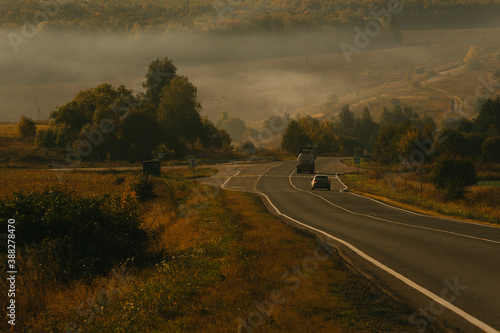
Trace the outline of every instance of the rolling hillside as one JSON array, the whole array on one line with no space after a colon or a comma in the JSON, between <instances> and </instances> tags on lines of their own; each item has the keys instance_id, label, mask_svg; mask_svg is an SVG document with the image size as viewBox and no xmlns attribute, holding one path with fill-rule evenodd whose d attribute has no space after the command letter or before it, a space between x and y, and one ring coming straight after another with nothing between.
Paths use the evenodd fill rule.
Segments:
<instances>
[{"instance_id":1,"label":"rolling hillside","mask_svg":"<svg viewBox=\"0 0 500 333\"><path fill-rule=\"evenodd\" d=\"M16 28L22 26L33 17L35 12L46 11L50 17L42 24L47 28L93 31L129 31L135 33L154 29L183 30L218 32L235 32L290 30L307 28L330 27L343 28L361 24L368 18L375 16L382 10L389 10L388 5L402 7L391 11L400 17L398 24L404 29L454 28L498 25L500 14L500 5L494 0L480 1L442 0L429 2L423 1L390 2L382 0L359 1L323 0L280 0L276 1L258 0L247 1L231 0L157 0L153 1L131 0L120 1L104 0L99 1L71 0L55 5L26 0L18 1L10 0L0 2L0 23L5 28Z\"/></svg>"}]
</instances>

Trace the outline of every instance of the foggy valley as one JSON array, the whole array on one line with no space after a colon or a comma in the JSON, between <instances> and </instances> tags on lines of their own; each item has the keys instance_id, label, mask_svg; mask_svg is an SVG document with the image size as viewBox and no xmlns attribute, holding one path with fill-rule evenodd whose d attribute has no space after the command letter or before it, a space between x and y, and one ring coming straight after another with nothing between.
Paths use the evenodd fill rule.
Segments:
<instances>
[{"instance_id":1,"label":"foggy valley","mask_svg":"<svg viewBox=\"0 0 500 333\"><path fill-rule=\"evenodd\" d=\"M151 60L167 56L174 61L181 75L188 75L198 88L201 102L210 118L219 112L205 102L212 100L214 104L221 103L230 111L231 105L225 102L234 98L231 89L236 89L238 94L246 93L249 101L255 100L255 96L262 94L262 103L281 103L300 104L305 96L280 96L280 92L287 92L287 86L315 80L307 77L304 60L296 59L296 64L283 64L278 60L260 63L256 60L330 52L336 48L339 42L326 33L296 35L254 36L215 36L190 33L133 35L117 33L109 34L46 33L19 46L19 53L15 54L5 32L1 35L0 96L3 102L0 113L0 121L16 121L23 113L28 115L39 105L45 117L54 107L70 101L79 90L90 88L104 81L116 86L122 84L137 91L142 91L141 83L147 67ZM258 91L263 87L267 89Z\"/></svg>"},{"instance_id":2,"label":"foggy valley","mask_svg":"<svg viewBox=\"0 0 500 333\"><path fill-rule=\"evenodd\" d=\"M403 31L403 44L379 49L370 47L353 54L350 63L339 50L339 44L345 42L353 44L354 32L336 33L331 30L318 32L224 35L193 33L147 33L134 35L122 33L71 33L42 31L40 35L19 46L19 53L15 53L5 30L0 35L0 100L0 121L16 122L23 115L37 119L37 107L40 107L43 118L47 119L49 112L71 100L78 91L94 87L105 82L116 86L123 85L137 92L142 91L142 80L150 60L167 56L177 65L179 74L188 76L198 89L198 95L203 108L202 113L215 121L225 109L231 116L240 117L248 122L259 121L273 115L273 110L286 110L292 114L300 113L313 115L336 112L328 102L332 95L338 97L338 103L354 103L370 99L370 89L380 88L385 84L402 81L405 73L419 66L436 69L462 59L471 44L496 50L500 40L499 29L470 29L466 30ZM371 97L395 93L387 87L388 91L378 90L373 92ZM448 103L448 98L443 95L444 103Z\"/></svg>"}]
</instances>

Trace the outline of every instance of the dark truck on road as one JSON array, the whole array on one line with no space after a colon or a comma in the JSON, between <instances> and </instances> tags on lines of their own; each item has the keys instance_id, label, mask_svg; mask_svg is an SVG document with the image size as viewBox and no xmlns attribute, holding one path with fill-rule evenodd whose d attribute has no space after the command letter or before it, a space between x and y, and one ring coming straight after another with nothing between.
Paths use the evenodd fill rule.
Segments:
<instances>
[{"instance_id":1,"label":"dark truck on road","mask_svg":"<svg viewBox=\"0 0 500 333\"><path fill-rule=\"evenodd\" d=\"M297 161L297 173L300 173L304 171L308 171L310 173L314 173L315 171L315 159L316 157L314 149L312 146L299 146L298 148Z\"/></svg>"}]
</instances>

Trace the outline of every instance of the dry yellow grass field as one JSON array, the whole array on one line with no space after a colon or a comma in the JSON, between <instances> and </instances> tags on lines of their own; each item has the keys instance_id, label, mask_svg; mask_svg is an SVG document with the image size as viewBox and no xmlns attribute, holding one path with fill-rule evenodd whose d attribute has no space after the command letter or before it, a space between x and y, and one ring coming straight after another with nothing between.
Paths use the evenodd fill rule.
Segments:
<instances>
[{"instance_id":1,"label":"dry yellow grass field","mask_svg":"<svg viewBox=\"0 0 500 333\"><path fill-rule=\"evenodd\" d=\"M3 136L12 138L17 137L19 133L18 130L18 125L16 124L4 123L0 123L0 136ZM37 130L44 129L48 128L49 125L42 125L38 124L40 125L36 125Z\"/></svg>"},{"instance_id":2,"label":"dry yellow grass field","mask_svg":"<svg viewBox=\"0 0 500 333\"><path fill-rule=\"evenodd\" d=\"M491 223L500 224L500 186L471 186L463 199L453 201L444 199L444 195L438 191L430 181L428 174L422 176L422 199L421 195L421 189L420 176L412 173L406 173L406 187L404 173L399 173L397 167L389 168L378 167L370 169L366 172L362 170L359 175L344 175L343 179L352 191L378 197L377 199L408 209L425 213ZM500 177L498 172L489 171L488 173L479 172L480 180L484 177ZM430 172L432 166L424 166L424 169ZM344 163L351 164L346 161Z\"/></svg>"},{"instance_id":3,"label":"dry yellow grass field","mask_svg":"<svg viewBox=\"0 0 500 333\"><path fill-rule=\"evenodd\" d=\"M125 188L134 176L132 173L119 174L107 173L105 174L97 172L70 172L62 171L58 172L46 170L3 169L0 176L0 199L8 199L13 197L15 192L21 192L40 191L48 187L63 187L76 192L80 195L88 195L110 193L119 193L125 190Z\"/></svg>"},{"instance_id":4,"label":"dry yellow grass field","mask_svg":"<svg viewBox=\"0 0 500 333\"><path fill-rule=\"evenodd\" d=\"M268 213L260 199L252 195L228 192L206 187L193 188L188 168L171 170L162 180L155 180L158 198L140 205L143 227L156 235L147 247L151 258L144 262L131 261L108 275L94 277L90 283L77 280L67 284L41 282L35 274L18 274L19 324L16 328L19 332L77 331L86 332L126 332L137 331L160 332L213 332L238 331L263 330L274 332L350 332L357 331L416 332L418 327L410 325L408 319L414 309L389 297L369 281L353 270L336 251L309 234L293 228ZM127 191L127 185L135 175L131 173L75 173L63 174L60 184L83 195L97 195ZM59 182L56 175L46 172L9 170L0 176L5 189L1 201L11 197L11 190L37 189ZM436 321L428 331L442 332Z\"/></svg>"}]
</instances>

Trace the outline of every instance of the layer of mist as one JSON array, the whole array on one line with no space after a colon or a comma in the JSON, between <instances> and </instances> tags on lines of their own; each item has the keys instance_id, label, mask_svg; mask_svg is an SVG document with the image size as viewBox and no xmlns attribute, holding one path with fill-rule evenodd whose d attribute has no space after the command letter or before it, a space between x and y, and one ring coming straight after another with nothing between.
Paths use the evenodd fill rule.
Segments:
<instances>
[{"instance_id":1,"label":"layer of mist","mask_svg":"<svg viewBox=\"0 0 500 333\"><path fill-rule=\"evenodd\" d=\"M0 97L2 101L0 108L0 121L17 121L21 115L31 116L39 105L45 118L57 106L70 101L79 90L89 88L103 82L115 85L123 84L129 88L140 92L142 79L148 64L154 59L168 56L178 66L180 75L188 75L199 88L200 96L206 96L207 92L203 91L203 80L211 90L214 84L220 85L221 98L231 98L223 93L226 85L235 80L235 76L224 78L226 69L220 67L240 62L337 52L339 42L347 36L326 31L311 33L252 35L218 35L183 33L129 35L120 33L92 34L69 32L50 32L40 31L36 37L17 45L17 54L9 39L9 31L1 31L0 36ZM236 82L240 87L270 85L269 81L264 78L267 74L257 68L251 68L254 75L248 84L244 82L247 78L239 77ZM273 86L293 83L295 80L303 81L302 77L290 77L296 75L287 68L279 75L280 79ZM11 32L22 38L21 30ZM206 69L213 66L212 71Z\"/></svg>"},{"instance_id":2,"label":"layer of mist","mask_svg":"<svg viewBox=\"0 0 500 333\"><path fill-rule=\"evenodd\" d=\"M17 121L23 115L39 120L48 118L48 114L57 107L71 101L78 92L106 82L114 86L123 85L137 92L142 91L142 80L149 63L156 58L170 57L177 66L179 75L186 75L198 88L199 99L203 107L202 113L215 121L224 110L231 116L241 118L248 122L260 121L279 112L315 114L335 111L324 108L328 101L340 96L340 102L360 101L360 108L369 98L395 93L383 85L389 82L402 81L406 72L413 72L417 66L436 68L463 59L470 45L497 50L500 44L499 29L459 29L436 31L404 31L402 44L377 49L377 37L372 38L370 47L363 48L348 61L339 50L340 42L355 45L354 32L338 33L328 31L270 34L222 35L194 33L150 33L138 35L119 33L94 34L86 33L40 31L37 36L18 46L19 52L15 52L8 38L8 31L0 31L0 121ZM378 87L378 91L364 97L364 92ZM11 31L22 37L21 30Z\"/></svg>"},{"instance_id":3,"label":"layer of mist","mask_svg":"<svg viewBox=\"0 0 500 333\"><path fill-rule=\"evenodd\" d=\"M70 82L113 79L117 77L142 75L145 66L154 58L167 56L173 60L175 64L202 64L253 60L336 52L341 41L349 36L325 31L313 33L299 33L255 35L221 35L197 34L188 32L163 34L157 33L134 35L116 33L96 34L53 32L40 32L40 35L18 46L19 51L16 55L5 31L0 36L0 63L0 85L49 83L58 82Z\"/></svg>"}]
</instances>

